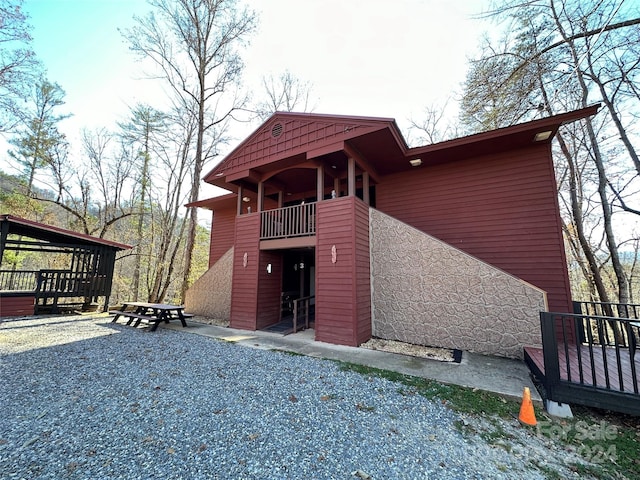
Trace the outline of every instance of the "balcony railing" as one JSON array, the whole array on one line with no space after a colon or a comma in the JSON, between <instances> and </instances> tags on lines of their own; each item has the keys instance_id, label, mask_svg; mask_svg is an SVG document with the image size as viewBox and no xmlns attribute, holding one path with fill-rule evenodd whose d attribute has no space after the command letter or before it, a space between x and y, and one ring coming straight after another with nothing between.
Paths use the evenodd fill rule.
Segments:
<instances>
[{"instance_id":1,"label":"balcony railing","mask_svg":"<svg viewBox=\"0 0 640 480\"><path fill-rule=\"evenodd\" d=\"M260 239L265 240L309 236L315 235L316 231L316 203L308 203L299 205L280 208L261 212L261 224Z\"/></svg>"}]
</instances>

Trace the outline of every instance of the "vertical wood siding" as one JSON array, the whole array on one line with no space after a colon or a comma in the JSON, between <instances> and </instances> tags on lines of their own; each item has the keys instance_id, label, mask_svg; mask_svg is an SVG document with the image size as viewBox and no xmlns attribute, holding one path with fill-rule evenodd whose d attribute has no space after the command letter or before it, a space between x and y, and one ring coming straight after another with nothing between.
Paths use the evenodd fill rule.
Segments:
<instances>
[{"instance_id":1,"label":"vertical wood siding","mask_svg":"<svg viewBox=\"0 0 640 480\"><path fill-rule=\"evenodd\" d=\"M210 238L209 269L234 245L235 221L236 217L236 208L230 208L228 209L219 209L214 211L212 215L212 222Z\"/></svg>"},{"instance_id":2,"label":"vertical wood siding","mask_svg":"<svg viewBox=\"0 0 640 480\"><path fill-rule=\"evenodd\" d=\"M356 305L356 316L357 322L355 335L356 337L356 345L366 342L371 338L372 327L371 320L371 286L370 263L369 218L369 208L365 203L355 200L354 209L355 240L354 238L355 255Z\"/></svg>"},{"instance_id":3,"label":"vertical wood siding","mask_svg":"<svg viewBox=\"0 0 640 480\"><path fill-rule=\"evenodd\" d=\"M571 296L559 214L555 180L549 145L542 145L504 154L477 158L430 167L419 168L385 178L376 188L378 209L516 276L546 291L550 310L565 312L571 311Z\"/></svg>"},{"instance_id":4,"label":"vertical wood siding","mask_svg":"<svg viewBox=\"0 0 640 480\"><path fill-rule=\"evenodd\" d=\"M256 330L257 312L257 301L259 261L259 237L260 217L258 213L236 217L235 240L232 289L230 321L230 327L251 330ZM247 267L243 266L244 253L247 253Z\"/></svg>"},{"instance_id":5,"label":"vertical wood siding","mask_svg":"<svg viewBox=\"0 0 640 480\"><path fill-rule=\"evenodd\" d=\"M356 207L361 202L354 197L341 197L337 199L318 203L317 214L316 279L316 340L345 345L357 345L370 337L370 278L368 274L369 268L368 214L367 207L363 204ZM337 252L337 260L335 264L331 262L331 249L334 244Z\"/></svg>"},{"instance_id":6,"label":"vertical wood siding","mask_svg":"<svg viewBox=\"0 0 640 480\"><path fill-rule=\"evenodd\" d=\"M282 281L282 253L275 251L261 251L258 276L259 282L257 305L257 329L261 329L278 322L280 313L281 301L280 297ZM272 264L271 275L267 271L267 265Z\"/></svg>"}]
</instances>

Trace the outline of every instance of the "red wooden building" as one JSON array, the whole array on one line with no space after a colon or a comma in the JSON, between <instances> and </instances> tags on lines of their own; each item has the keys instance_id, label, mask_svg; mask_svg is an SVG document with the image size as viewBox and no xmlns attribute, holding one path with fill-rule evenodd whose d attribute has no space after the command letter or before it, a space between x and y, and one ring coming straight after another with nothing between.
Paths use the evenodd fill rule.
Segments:
<instances>
[{"instance_id":1,"label":"red wooden building","mask_svg":"<svg viewBox=\"0 0 640 480\"><path fill-rule=\"evenodd\" d=\"M213 210L209 270L187 293L187 308L197 314L227 317L232 327L250 330L270 328L296 309L298 325L302 313L311 312L316 340L357 346L374 336L423 344L520 357L523 345L540 345L539 310L571 312L571 300L551 152L551 139L561 125L596 113L596 106L552 117L417 148L407 146L393 119L277 112L205 176L205 181L233 192L191 204Z\"/></svg>"}]
</instances>

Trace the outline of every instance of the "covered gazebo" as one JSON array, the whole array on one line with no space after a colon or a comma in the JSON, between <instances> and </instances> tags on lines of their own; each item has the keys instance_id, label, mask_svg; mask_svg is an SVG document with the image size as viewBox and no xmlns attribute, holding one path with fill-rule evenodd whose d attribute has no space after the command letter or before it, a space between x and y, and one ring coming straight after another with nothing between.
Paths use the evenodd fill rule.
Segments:
<instances>
[{"instance_id":1,"label":"covered gazebo","mask_svg":"<svg viewBox=\"0 0 640 480\"><path fill-rule=\"evenodd\" d=\"M98 308L100 299L104 300L103 311L107 311L111 292L114 267L117 252L132 248L131 246L76 232L14 216L5 214L0 216L0 317L46 313L59 313L65 310L84 310ZM39 252L49 255L56 255L66 267L57 269L44 268L33 270L3 269L2 262L6 251L27 252Z\"/></svg>"}]
</instances>

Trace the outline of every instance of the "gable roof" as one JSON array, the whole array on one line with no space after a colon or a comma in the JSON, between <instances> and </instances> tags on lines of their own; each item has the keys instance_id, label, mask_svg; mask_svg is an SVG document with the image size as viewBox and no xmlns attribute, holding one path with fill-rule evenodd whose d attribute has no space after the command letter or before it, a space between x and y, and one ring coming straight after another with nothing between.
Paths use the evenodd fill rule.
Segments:
<instances>
[{"instance_id":1,"label":"gable roof","mask_svg":"<svg viewBox=\"0 0 640 480\"><path fill-rule=\"evenodd\" d=\"M132 246L108 240L53 226L7 214L0 215L0 229L3 234L14 234L53 243L63 243L81 245L104 246L110 247L116 250L132 249Z\"/></svg>"},{"instance_id":2,"label":"gable roof","mask_svg":"<svg viewBox=\"0 0 640 480\"><path fill-rule=\"evenodd\" d=\"M204 177L205 182L217 184L216 180L224 177L229 180L247 171L288 158L299 156L302 160L341 150L345 141L380 131L387 130L401 149L405 151L407 147L394 119L369 117L283 112L276 112Z\"/></svg>"}]
</instances>

